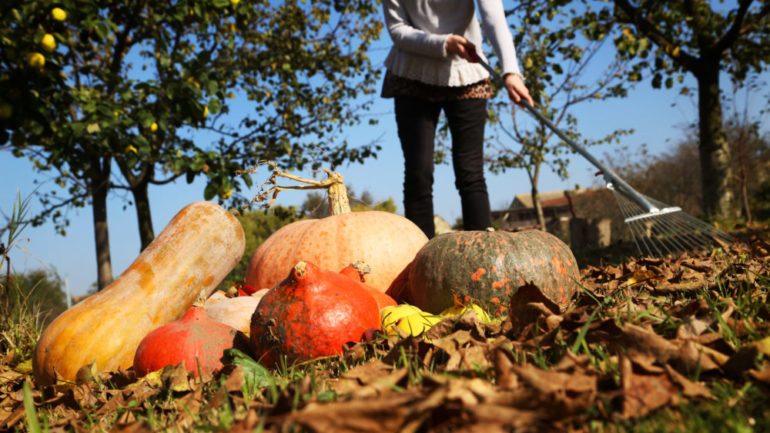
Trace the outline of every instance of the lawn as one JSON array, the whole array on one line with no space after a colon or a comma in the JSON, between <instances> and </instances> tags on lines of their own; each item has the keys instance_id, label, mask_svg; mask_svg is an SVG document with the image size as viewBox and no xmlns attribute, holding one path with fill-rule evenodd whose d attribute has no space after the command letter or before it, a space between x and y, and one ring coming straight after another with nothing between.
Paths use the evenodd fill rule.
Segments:
<instances>
[{"instance_id":1,"label":"lawn","mask_svg":"<svg viewBox=\"0 0 770 433\"><path fill-rule=\"evenodd\" d=\"M343 356L326 358L269 371L241 352L230 351L226 368L212 377L193 378L180 367L169 367L138 380L131 370L98 374L82 369L76 382L40 388L31 380L29 360L38 334L33 307L5 310L0 331L0 431L173 431L375 431L379 432L500 431L595 431L599 432L770 431L770 318L770 242L755 237L744 244L737 244L710 252L665 259L627 259L617 264L582 268L582 289L565 312L545 301L536 286L520 290L511 305L517 319L482 324L474 313L441 321L421 337L380 335L372 341L350 345Z\"/></svg>"}]
</instances>

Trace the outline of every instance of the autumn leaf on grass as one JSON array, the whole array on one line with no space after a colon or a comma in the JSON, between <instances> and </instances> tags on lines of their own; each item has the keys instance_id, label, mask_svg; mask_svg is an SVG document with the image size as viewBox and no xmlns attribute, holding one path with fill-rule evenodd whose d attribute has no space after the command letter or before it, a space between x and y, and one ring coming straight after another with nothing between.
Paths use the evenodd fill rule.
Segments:
<instances>
[{"instance_id":1,"label":"autumn leaf on grass","mask_svg":"<svg viewBox=\"0 0 770 433\"><path fill-rule=\"evenodd\" d=\"M713 395L707 387L701 383L693 381L678 372L670 366L666 364L666 371L672 380L681 390L683 396L690 398L697 398L714 399Z\"/></svg>"},{"instance_id":2,"label":"autumn leaf on grass","mask_svg":"<svg viewBox=\"0 0 770 433\"><path fill-rule=\"evenodd\" d=\"M485 371L491 367L490 359L492 351L494 350L494 344L476 333L468 330L459 330L449 335L432 341L431 343L445 353L448 359L443 366L443 371Z\"/></svg>"},{"instance_id":3,"label":"autumn leaf on grass","mask_svg":"<svg viewBox=\"0 0 770 433\"><path fill-rule=\"evenodd\" d=\"M173 366L167 366L162 369L160 375L164 388L177 393L189 392L193 389L193 385L191 382L189 373L181 363Z\"/></svg>"},{"instance_id":4,"label":"autumn leaf on grass","mask_svg":"<svg viewBox=\"0 0 770 433\"><path fill-rule=\"evenodd\" d=\"M559 306L544 295L541 289L537 286L533 284L527 284L520 287L512 297L509 312L514 332L519 332L524 329L527 325L532 324L542 317L546 319L551 316L558 316L560 312Z\"/></svg>"},{"instance_id":5,"label":"autumn leaf on grass","mask_svg":"<svg viewBox=\"0 0 770 433\"><path fill-rule=\"evenodd\" d=\"M724 368L726 372L734 377L740 377L745 372L756 367L758 362L761 358L770 359L770 336L766 338L744 345L738 349L735 353L730 356L729 360L725 363Z\"/></svg>"},{"instance_id":6,"label":"autumn leaf on grass","mask_svg":"<svg viewBox=\"0 0 770 433\"><path fill-rule=\"evenodd\" d=\"M669 363L683 371L710 371L719 369L721 365L727 362L727 356L715 350L691 340L668 340L651 330L632 324L626 324L621 327L622 337L618 343L622 344L617 349L625 352L629 357L644 356L652 356L660 366Z\"/></svg>"},{"instance_id":7,"label":"autumn leaf on grass","mask_svg":"<svg viewBox=\"0 0 770 433\"><path fill-rule=\"evenodd\" d=\"M252 394L260 388L276 385L276 380L269 370L249 356L237 349L227 349L225 354L228 364L237 366L242 369L244 381L243 385L244 393L248 395Z\"/></svg>"},{"instance_id":8,"label":"autumn leaf on grass","mask_svg":"<svg viewBox=\"0 0 770 433\"><path fill-rule=\"evenodd\" d=\"M395 369L391 366L379 360L373 360L364 364L357 366L343 374L338 381L332 387L339 395L350 394L357 398L369 397L383 394L389 391L403 389L404 383L408 373L405 368L401 368Z\"/></svg>"},{"instance_id":9,"label":"autumn leaf on grass","mask_svg":"<svg viewBox=\"0 0 770 433\"><path fill-rule=\"evenodd\" d=\"M560 418L586 409L592 406L595 402L597 394L597 377L577 370L568 373L544 370L529 364L514 366L513 370L521 380L535 391L534 397L543 407L543 412L554 418Z\"/></svg>"},{"instance_id":10,"label":"autumn leaf on grass","mask_svg":"<svg viewBox=\"0 0 770 433\"><path fill-rule=\"evenodd\" d=\"M310 403L303 409L288 416L287 421L304 427L307 431L323 433L330 432L376 432L380 433L401 432L407 416L412 410L412 406L420 399L420 395L415 393L394 393L371 399L356 399L344 402L320 403Z\"/></svg>"},{"instance_id":11,"label":"autumn leaf on grass","mask_svg":"<svg viewBox=\"0 0 770 433\"><path fill-rule=\"evenodd\" d=\"M148 424L144 421L135 421L128 423L120 423L114 428L110 431L113 433L152 433L153 431Z\"/></svg>"},{"instance_id":12,"label":"autumn leaf on grass","mask_svg":"<svg viewBox=\"0 0 770 433\"><path fill-rule=\"evenodd\" d=\"M620 361L621 384L623 393L621 398L623 399L621 416L625 418L633 418L643 416L656 409L674 402L677 397L678 390L666 374L638 374L633 371L633 364L629 358L623 357Z\"/></svg>"}]
</instances>

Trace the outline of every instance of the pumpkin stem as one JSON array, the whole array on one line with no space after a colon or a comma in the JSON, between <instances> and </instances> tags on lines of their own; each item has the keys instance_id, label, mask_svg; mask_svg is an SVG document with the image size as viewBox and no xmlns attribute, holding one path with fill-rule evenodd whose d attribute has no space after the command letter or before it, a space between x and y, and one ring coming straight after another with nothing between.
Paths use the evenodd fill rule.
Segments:
<instances>
[{"instance_id":1,"label":"pumpkin stem","mask_svg":"<svg viewBox=\"0 0 770 433\"><path fill-rule=\"evenodd\" d=\"M297 277L301 278L305 273L307 268L307 264L306 262L301 260L294 265L293 272L294 276Z\"/></svg>"},{"instance_id":2,"label":"pumpkin stem","mask_svg":"<svg viewBox=\"0 0 770 433\"><path fill-rule=\"evenodd\" d=\"M266 191L258 195L255 199L257 201L263 201L267 199L267 196L272 195L271 201L264 207L268 208L273 206L279 192L286 190L302 190L325 189L327 190L329 201L329 209L331 215L338 215L351 212L348 197L347 189L344 183L344 178L340 173L331 171L325 168L323 170L327 175L327 179L319 180L308 179L279 170L275 162L268 162L273 171L267 183L274 185ZM284 178L298 182L304 185L288 185L284 186L276 184L278 176Z\"/></svg>"},{"instance_id":3,"label":"pumpkin stem","mask_svg":"<svg viewBox=\"0 0 770 433\"><path fill-rule=\"evenodd\" d=\"M350 265L355 269L359 276L362 282L365 282L365 275L371 273L371 268L366 262L359 260Z\"/></svg>"},{"instance_id":4,"label":"pumpkin stem","mask_svg":"<svg viewBox=\"0 0 770 433\"><path fill-rule=\"evenodd\" d=\"M207 298L201 295L193 302L192 307L204 308L205 304ZM188 308L188 312L190 311Z\"/></svg>"},{"instance_id":5,"label":"pumpkin stem","mask_svg":"<svg viewBox=\"0 0 770 433\"><path fill-rule=\"evenodd\" d=\"M351 212L348 196L347 189L344 184L344 180L341 174L324 169L328 176L327 181L331 181L328 187L329 208L331 215L339 215Z\"/></svg>"}]
</instances>

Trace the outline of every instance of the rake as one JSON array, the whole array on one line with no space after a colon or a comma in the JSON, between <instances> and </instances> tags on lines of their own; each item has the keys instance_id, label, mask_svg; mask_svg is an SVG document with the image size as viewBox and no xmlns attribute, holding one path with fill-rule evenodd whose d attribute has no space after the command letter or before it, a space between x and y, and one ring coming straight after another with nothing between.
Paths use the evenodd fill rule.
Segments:
<instances>
[{"instance_id":1,"label":"rake","mask_svg":"<svg viewBox=\"0 0 770 433\"><path fill-rule=\"evenodd\" d=\"M731 236L688 214L679 207L668 205L639 193L611 169L606 166L552 123L549 119L530 105L528 101L523 100L519 103L537 120L546 126L574 150L586 159L601 172L607 189L612 191L625 222L641 255L656 256L674 255L685 251L706 250L717 246L722 247L734 241ZM483 61L478 61L498 82L503 83L502 78L490 65Z\"/></svg>"}]
</instances>

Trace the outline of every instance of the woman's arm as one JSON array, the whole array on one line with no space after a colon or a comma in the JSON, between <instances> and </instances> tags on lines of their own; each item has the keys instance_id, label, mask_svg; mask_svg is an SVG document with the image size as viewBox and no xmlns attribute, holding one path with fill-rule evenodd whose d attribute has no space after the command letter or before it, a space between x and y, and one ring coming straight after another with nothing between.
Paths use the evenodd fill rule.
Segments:
<instances>
[{"instance_id":1,"label":"woman's arm","mask_svg":"<svg viewBox=\"0 0 770 433\"><path fill-rule=\"evenodd\" d=\"M484 33L492 45L500 60L503 72L504 84L511 100L517 103L524 99L534 106L534 103L524 82L518 62L512 36L506 20L502 0L477 0Z\"/></svg>"},{"instance_id":2,"label":"woman's arm","mask_svg":"<svg viewBox=\"0 0 770 433\"><path fill-rule=\"evenodd\" d=\"M493 47L500 60L502 69L504 75L513 73L521 75L521 71L516 56L516 52L505 15L502 0L477 0L483 30L485 35Z\"/></svg>"},{"instance_id":3,"label":"woman's arm","mask_svg":"<svg viewBox=\"0 0 770 433\"><path fill-rule=\"evenodd\" d=\"M417 29L409 24L407 14L402 5L402 1L414 1L412 0L383 0L383 6L386 26L395 46L403 50L426 56L438 58L445 58L448 54L446 48L446 44L448 35L439 35L433 34Z\"/></svg>"}]
</instances>

